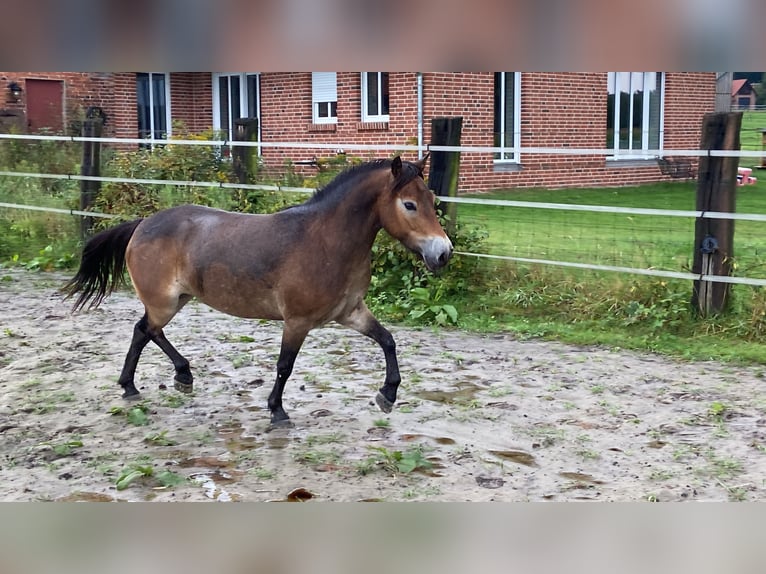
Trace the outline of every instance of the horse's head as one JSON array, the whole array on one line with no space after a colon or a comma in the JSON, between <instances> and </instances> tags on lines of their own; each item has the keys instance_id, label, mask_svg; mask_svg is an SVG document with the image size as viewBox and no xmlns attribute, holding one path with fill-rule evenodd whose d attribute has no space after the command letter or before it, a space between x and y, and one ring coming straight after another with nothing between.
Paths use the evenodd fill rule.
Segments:
<instances>
[{"instance_id":1,"label":"horse's head","mask_svg":"<svg viewBox=\"0 0 766 574\"><path fill-rule=\"evenodd\" d=\"M432 191L427 188L423 176L423 171L427 156L415 163L403 162L397 155L391 162L390 191L382 195L379 213L384 229L408 248L422 257L427 268L433 271L446 265L453 251L453 245L439 223L435 208L435 197Z\"/></svg>"}]
</instances>

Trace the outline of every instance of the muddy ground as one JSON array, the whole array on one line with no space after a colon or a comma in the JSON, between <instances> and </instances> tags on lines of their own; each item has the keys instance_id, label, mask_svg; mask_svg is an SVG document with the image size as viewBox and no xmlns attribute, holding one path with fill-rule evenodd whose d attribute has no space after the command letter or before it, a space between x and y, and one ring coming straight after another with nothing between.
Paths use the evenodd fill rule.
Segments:
<instances>
[{"instance_id":1,"label":"muddy ground","mask_svg":"<svg viewBox=\"0 0 766 574\"><path fill-rule=\"evenodd\" d=\"M231 318L192 302L166 329L167 336L191 362L196 378L194 394L185 396L172 388L172 365L156 347L147 346L136 376L143 399L137 403L123 402L116 382L134 325L143 308L129 292L115 294L95 311L73 316L56 291L68 276L0 268L0 500L265 501L304 497L317 501L385 500L474 501L606 500L611 501L766 500L766 400L763 368L677 361L654 355L519 339L505 334L483 336L448 330L391 328L398 344L403 382L395 410L386 416L371 401L384 376L383 354L373 342L338 326L311 332L285 390L285 404L295 428L270 430L266 399L273 381L281 324Z\"/></svg>"}]
</instances>

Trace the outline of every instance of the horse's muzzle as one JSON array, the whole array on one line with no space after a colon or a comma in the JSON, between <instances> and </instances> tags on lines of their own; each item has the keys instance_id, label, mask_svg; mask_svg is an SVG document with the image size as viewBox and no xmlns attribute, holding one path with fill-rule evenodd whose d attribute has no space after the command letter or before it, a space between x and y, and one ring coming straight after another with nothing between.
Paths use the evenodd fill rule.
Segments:
<instances>
[{"instance_id":1,"label":"horse's muzzle","mask_svg":"<svg viewBox=\"0 0 766 574\"><path fill-rule=\"evenodd\" d=\"M422 242L419 250L426 266L431 271L435 271L445 266L451 257L453 250L453 246L449 238L445 237L430 237Z\"/></svg>"}]
</instances>

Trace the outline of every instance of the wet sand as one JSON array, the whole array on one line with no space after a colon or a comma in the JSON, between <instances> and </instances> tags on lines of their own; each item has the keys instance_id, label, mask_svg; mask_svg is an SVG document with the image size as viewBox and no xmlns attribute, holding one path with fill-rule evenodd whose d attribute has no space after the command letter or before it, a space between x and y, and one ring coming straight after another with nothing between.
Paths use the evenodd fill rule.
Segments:
<instances>
[{"instance_id":1,"label":"wet sand","mask_svg":"<svg viewBox=\"0 0 766 574\"><path fill-rule=\"evenodd\" d=\"M192 301L166 329L167 338L190 360L195 377L195 393L185 396L172 388L173 365L151 344L140 361L136 381L143 398L136 404L122 400L116 382L141 305L129 292L115 294L94 311L72 316L56 290L69 276L2 269L0 280L0 500L263 501L304 498L314 501L534 501L603 500L607 501L762 500L766 498L766 401L763 368L677 361L655 355L517 339L508 334L478 335L452 330L412 329L389 326L397 342L403 381L393 413L384 415L372 401L384 377L383 353L371 340L335 325L311 332L283 396L295 428L270 430L266 399L273 383L282 324L227 317ZM131 469L142 476L125 479Z\"/></svg>"}]
</instances>

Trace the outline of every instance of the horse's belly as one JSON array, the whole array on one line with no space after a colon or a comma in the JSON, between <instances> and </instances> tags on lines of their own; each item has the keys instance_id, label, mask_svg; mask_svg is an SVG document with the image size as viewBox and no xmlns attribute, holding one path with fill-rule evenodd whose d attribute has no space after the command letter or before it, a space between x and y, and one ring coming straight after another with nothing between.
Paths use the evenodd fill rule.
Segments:
<instances>
[{"instance_id":1,"label":"horse's belly","mask_svg":"<svg viewBox=\"0 0 766 574\"><path fill-rule=\"evenodd\" d=\"M204 287L194 294L198 300L211 307L224 313L245 318L255 318L275 320L282 319L277 293L267 282L239 277L230 276L214 278L208 276L203 283Z\"/></svg>"}]
</instances>

